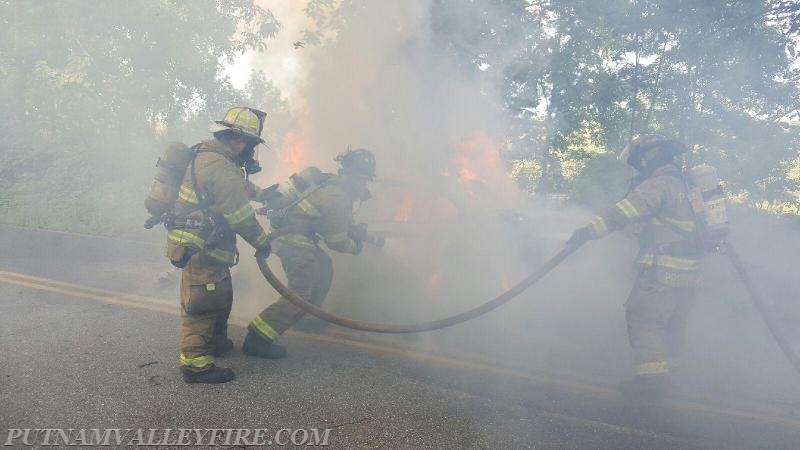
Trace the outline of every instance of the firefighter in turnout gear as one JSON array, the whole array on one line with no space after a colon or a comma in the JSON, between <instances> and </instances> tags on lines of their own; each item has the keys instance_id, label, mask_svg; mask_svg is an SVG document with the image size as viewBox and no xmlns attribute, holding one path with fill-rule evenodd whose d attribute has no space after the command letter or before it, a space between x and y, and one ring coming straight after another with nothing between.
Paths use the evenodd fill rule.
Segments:
<instances>
[{"instance_id":1,"label":"firefighter in turnout gear","mask_svg":"<svg viewBox=\"0 0 800 450\"><path fill-rule=\"evenodd\" d=\"M318 306L324 301L330 287L333 275L332 260L318 244L321 239L330 250L352 254L360 253L364 244L364 233L354 232L353 219L353 202L369 199L369 192L366 186L375 176L376 163L372 153L363 149L347 150L335 159L341 165L337 175L330 175L329 179L309 195L288 208L279 216L271 219L275 237L272 243L273 250L279 257L286 274L289 288L307 301ZM304 316L304 312L281 297L277 302L266 308L250 323L242 350L247 355L275 359L286 356L286 349L273 342L277 337L295 324Z\"/></svg>"},{"instance_id":2,"label":"firefighter in turnout gear","mask_svg":"<svg viewBox=\"0 0 800 450\"><path fill-rule=\"evenodd\" d=\"M663 393L667 386L670 359L678 356L682 342L685 316L693 300L694 288L699 282L699 269L702 252L699 224L691 205L687 183L681 170L675 162L676 156L688 150L679 142L655 135L648 135L633 141L624 149L621 158L638 171L627 196L613 207L595 217L589 225L576 231L567 244L577 245L591 239L598 239L633 222L641 223L640 252L636 260L639 273L625 306L629 340L633 350L636 365L636 378L622 383L623 393L654 395Z\"/></svg>"},{"instance_id":3,"label":"firefighter in turnout gear","mask_svg":"<svg viewBox=\"0 0 800 450\"><path fill-rule=\"evenodd\" d=\"M186 170L174 209L174 221L169 227L166 254L173 264L183 269L180 288L181 306L181 371L185 382L216 383L227 382L235 377L231 369L215 365L214 358L230 350L234 344L227 337L227 322L231 309L233 297L230 268L238 262L236 235L240 236L258 251L269 254L270 246L267 235L257 220L249 200L255 188L246 178L243 168L254 167L253 155L254 147L264 141L260 138L265 113L251 108L239 107L230 109L223 120L215 122L210 129L215 138L196 145L196 156Z\"/></svg>"}]
</instances>

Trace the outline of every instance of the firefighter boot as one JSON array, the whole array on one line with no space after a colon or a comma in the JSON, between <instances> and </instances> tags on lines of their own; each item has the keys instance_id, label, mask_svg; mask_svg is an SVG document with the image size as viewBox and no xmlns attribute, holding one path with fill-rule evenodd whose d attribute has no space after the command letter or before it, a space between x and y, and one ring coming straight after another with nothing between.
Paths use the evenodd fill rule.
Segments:
<instances>
[{"instance_id":1,"label":"firefighter boot","mask_svg":"<svg viewBox=\"0 0 800 450\"><path fill-rule=\"evenodd\" d=\"M232 340L228 338L221 338L223 339L215 340L212 344L214 348L213 354L215 357L219 357L223 356L233 349L234 345Z\"/></svg>"},{"instance_id":2,"label":"firefighter boot","mask_svg":"<svg viewBox=\"0 0 800 450\"><path fill-rule=\"evenodd\" d=\"M279 359L287 356L287 352L284 347L262 338L258 334L252 330L248 330L244 343L242 347L242 352L246 355L259 357L269 359Z\"/></svg>"},{"instance_id":3,"label":"firefighter boot","mask_svg":"<svg viewBox=\"0 0 800 450\"><path fill-rule=\"evenodd\" d=\"M232 369L226 367L222 367L211 364L205 369L198 371L185 366L180 369L185 383L201 383L212 384L225 383L234 379L235 375Z\"/></svg>"},{"instance_id":4,"label":"firefighter boot","mask_svg":"<svg viewBox=\"0 0 800 450\"><path fill-rule=\"evenodd\" d=\"M665 397L669 386L669 378L667 374L661 374L657 375L638 375L632 379L628 380L623 380L620 385L620 390L624 397L632 400L641 399L645 399L656 400Z\"/></svg>"}]
</instances>

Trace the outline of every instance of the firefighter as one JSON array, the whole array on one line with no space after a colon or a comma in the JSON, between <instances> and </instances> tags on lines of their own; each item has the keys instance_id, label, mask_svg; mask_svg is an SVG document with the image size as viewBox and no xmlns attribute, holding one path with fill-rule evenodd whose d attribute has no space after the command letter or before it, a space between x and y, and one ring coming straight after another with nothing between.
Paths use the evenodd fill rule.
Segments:
<instances>
[{"instance_id":1,"label":"firefighter","mask_svg":"<svg viewBox=\"0 0 800 450\"><path fill-rule=\"evenodd\" d=\"M196 157L186 170L174 208L175 218L169 232L166 253L173 264L182 268L180 292L181 304L181 339L180 368L184 381L191 383L223 383L234 379L234 372L229 368L215 365L214 358L230 350L234 344L227 337L227 323L233 300L233 295L230 268L238 262L236 239L237 233L260 253L269 254L270 246L267 235L257 220L249 199L256 187L246 179L244 168L258 166L253 157L255 146L263 142L260 136L265 113L248 107L236 107L229 110L223 120L212 123L210 130L215 138L199 143Z\"/></svg>"},{"instance_id":2,"label":"firefighter","mask_svg":"<svg viewBox=\"0 0 800 450\"><path fill-rule=\"evenodd\" d=\"M677 356L680 349L686 313L693 299L694 288L699 282L699 268L702 248L699 242L700 230L690 202L687 184L675 158L688 150L680 142L656 135L648 135L635 140L623 150L621 158L637 170L629 192L623 200L594 218L588 226L578 229L568 241L568 245L579 245L589 240L600 238L633 222L641 222L640 251L636 261L639 273L625 306L629 341L633 350L637 376L622 383L622 392L637 394L662 394L666 388L670 368L668 360Z\"/></svg>"},{"instance_id":3,"label":"firefighter","mask_svg":"<svg viewBox=\"0 0 800 450\"><path fill-rule=\"evenodd\" d=\"M318 306L324 301L331 284L333 271L331 258L318 246L321 239L330 250L356 255L362 251L366 232L354 232L353 219L353 202L369 199L367 183L375 177L376 162L373 154L366 149L349 150L335 158L341 164L337 175L333 176L322 186L286 210L278 220L273 219L272 223L276 237L271 243L274 251L279 257L288 279L288 287L307 301ZM277 337L300 320L305 313L283 297L255 317L249 325L242 351L247 355L273 359L285 357L287 353L285 348L274 342Z\"/></svg>"}]
</instances>

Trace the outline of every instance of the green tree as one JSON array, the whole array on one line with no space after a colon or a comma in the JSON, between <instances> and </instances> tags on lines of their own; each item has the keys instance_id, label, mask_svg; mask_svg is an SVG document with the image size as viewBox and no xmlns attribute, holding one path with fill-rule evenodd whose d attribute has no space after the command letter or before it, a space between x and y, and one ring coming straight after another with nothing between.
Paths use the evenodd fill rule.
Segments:
<instances>
[{"instance_id":1,"label":"green tree","mask_svg":"<svg viewBox=\"0 0 800 450\"><path fill-rule=\"evenodd\" d=\"M77 0L50 2L0 0L0 44L4 50L0 55L0 101L4 106L0 120L0 210L4 221L49 227L68 227L80 230L108 230L114 227L130 227L129 222L139 222L142 191L163 137L196 138L180 131L195 131L233 104L247 99L250 94L236 90L220 73L225 64L244 51L263 48L280 27L270 12L247 0L220 2L209 0L182 1L88 2Z\"/></svg>"},{"instance_id":2,"label":"green tree","mask_svg":"<svg viewBox=\"0 0 800 450\"><path fill-rule=\"evenodd\" d=\"M586 179L600 174L585 172L594 158L605 158L608 150L591 152L573 142L587 124L597 124L598 146L615 152L634 136L652 131L685 140L693 150L689 163L709 162L718 166L733 190L750 192L752 200L797 201L786 194L789 181L783 166L798 155L798 130L787 122L798 112L798 71L793 69L796 4L781 1L623 0L603 2L584 0L542 0L533 2L438 0L432 8L436 38L469 68L478 53L482 60L504 62L504 90L511 115L517 118L514 147L515 158L538 161L540 184L538 191L566 190L576 194L577 185L586 186ZM455 17L474 16L473 26L461 27ZM511 58L506 55L508 47L516 49ZM515 38L523 42L509 45Z\"/></svg>"}]
</instances>

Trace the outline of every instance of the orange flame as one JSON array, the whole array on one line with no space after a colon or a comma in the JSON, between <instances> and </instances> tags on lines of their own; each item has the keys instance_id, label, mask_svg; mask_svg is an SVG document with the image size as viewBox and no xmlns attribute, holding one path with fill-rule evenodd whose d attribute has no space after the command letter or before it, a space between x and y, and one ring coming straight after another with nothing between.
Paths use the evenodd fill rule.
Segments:
<instances>
[{"instance_id":1,"label":"orange flame","mask_svg":"<svg viewBox=\"0 0 800 450\"><path fill-rule=\"evenodd\" d=\"M283 146L281 158L286 167L286 175L290 175L301 170L307 161L308 148L306 135L303 133L290 131L285 134L283 138Z\"/></svg>"},{"instance_id":2,"label":"orange flame","mask_svg":"<svg viewBox=\"0 0 800 450\"><path fill-rule=\"evenodd\" d=\"M479 200L492 201L496 198L502 197L506 201L511 201L519 197L519 190L503 164L501 156L501 145L485 134L479 132L474 134L451 139L448 144L452 154L449 167L445 167L439 173L442 177L453 176L462 185L461 192L467 200Z\"/></svg>"},{"instance_id":3,"label":"orange flame","mask_svg":"<svg viewBox=\"0 0 800 450\"><path fill-rule=\"evenodd\" d=\"M483 180L476 172L472 170L467 167L463 167L458 171L459 178L462 182L466 182L475 181L482 182Z\"/></svg>"},{"instance_id":4,"label":"orange flame","mask_svg":"<svg viewBox=\"0 0 800 450\"><path fill-rule=\"evenodd\" d=\"M475 136L451 140L450 146L456 153L452 161L459 179L462 182L478 182L485 183L487 180L487 176L493 175L497 171L499 160L499 146L485 135L479 135ZM447 169L441 172L441 176L450 176L450 170Z\"/></svg>"},{"instance_id":5,"label":"orange flame","mask_svg":"<svg viewBox=\"0 0 800 450\"><path fill-rule=\"evenodd\" d=\"M404 223L409 221L413 210L414 204L413 198L411 194L405 191L402 198L398 209L394 217L395 221Z\"/></svg>"}]
</instances>

